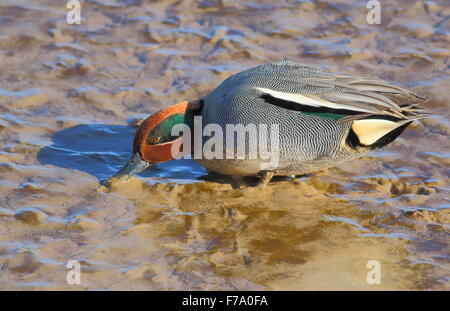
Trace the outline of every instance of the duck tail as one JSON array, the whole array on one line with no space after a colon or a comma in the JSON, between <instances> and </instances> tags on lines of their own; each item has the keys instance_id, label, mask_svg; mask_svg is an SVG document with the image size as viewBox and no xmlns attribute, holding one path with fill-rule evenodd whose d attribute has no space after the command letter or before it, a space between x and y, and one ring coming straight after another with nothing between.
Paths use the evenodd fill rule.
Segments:
<instances>
[{"instance_id":1,"label":"duck tail","mask_svg":"<svg viewBox=\"0 0 450 311\"><path fill-rule=\"evenodd\" d=\"M400 106L402 110L401 111L405 118L409 120L417 120L431 115L431 113L426 112L423 107L422 105L426 103L426 100L422 100L421 102L412 103L408 103Z\"/></svg>"},{"instance_id":2,"label":"duck tail","mask_svg":"<svg viewBox=\"0 0 450 311\"><path fill-rule=\"evenodd\" d=\"M425 112L422 105L426 100L414 94L410 93L405 95L405 101L399 103L400 110L396 116L385 114L368 114L356 116L351 116L345 121L352 121L352 125L347 140L350 145L364 147L372 149L378 149L388 144L397 138L414 120L418 120L430 115L430 113ZM394 99L398 102L403 98L397 98Z\"/></svg>"},{"instance_id":3,"label":"duck tail","mask_svg":"<svg viewBox=\"0 0 450 311\"><path fill-rule=\"evenodd\" d=\"M430 113L425 112L423 106L427 101L426 99L416 94L409 91L405 91L402 93L392 93L382 94L395 102L396 102L401 109L399 117L405 120L417 120L425 117L430 115Z\"/></svg>"}]
</instances>

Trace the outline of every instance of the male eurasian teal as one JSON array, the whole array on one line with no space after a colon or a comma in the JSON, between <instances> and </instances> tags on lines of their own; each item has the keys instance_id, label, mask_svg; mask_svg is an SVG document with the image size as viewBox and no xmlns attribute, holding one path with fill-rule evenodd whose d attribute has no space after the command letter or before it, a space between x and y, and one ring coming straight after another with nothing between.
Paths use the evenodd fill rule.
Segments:
<instances>
[{"instance_id":1,"label":"male eurasian teal","mask_svg":"<svg viewBox=\"0 0 450 311\"><path fill-rule=\"evenodd\" d=\"M317 67L299 64L286 60L281 60L269 64L258 66L231 76L224 81L211 93L200 100L193 102L185 102L170 106L148 117L140 126L135 135L133 154L128 163L108 181L123 181L152 164L168 161L178 156L172 152L175 143L181 146L181 137L170 133L175 124L186 124L192 128L194 116L202 116L202 128L210 124L217 124L223 128L224 138L226 124L258 125L263 124L268 126L277 125L279 130L279 160L277 166L268 169L261 165L265 160L248 158L195 159L208 170L224 174L245 176L254 175L261 177L260 185L266 185L274 175L299 175L318 171L361 156L372 150L383 147L397 138L411 122L427 115L418 105L425 100L407 90L391 85L386 81L374 78L367 78L329 72ZM236 140L235 144L247 144L257 138L250 135L247 139Z\"/></svg>"}]
</instances>

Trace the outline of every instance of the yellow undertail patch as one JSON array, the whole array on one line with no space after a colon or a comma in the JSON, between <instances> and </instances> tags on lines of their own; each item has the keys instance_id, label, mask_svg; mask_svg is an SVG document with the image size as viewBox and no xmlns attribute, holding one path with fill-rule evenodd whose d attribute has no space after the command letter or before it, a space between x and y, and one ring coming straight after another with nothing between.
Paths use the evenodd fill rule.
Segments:
<instances>
[{"instance_id":1,"label":"yellow undertail patch","mask_svg":"<svg viewBox=\"0 0 450 311\"><path fill-rule=\"evenodd\" d=\"M353 123L352 128L359 140L361 144L368 146L373 144L385 135L392 131L404 123L398 123L391 121L379 119L365 119L363 120L355 120Z\"/></svg>"}]
</instances>

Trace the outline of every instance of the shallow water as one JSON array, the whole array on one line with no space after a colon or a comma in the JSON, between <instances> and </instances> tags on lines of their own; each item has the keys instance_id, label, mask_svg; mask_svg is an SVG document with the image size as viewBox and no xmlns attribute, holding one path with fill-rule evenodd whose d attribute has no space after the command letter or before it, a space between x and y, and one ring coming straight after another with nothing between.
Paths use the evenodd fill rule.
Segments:
<instances>
[{"instance_id":1,"label":"shallow water","mask_svg":"<svg viewBox=\"0 0 450 311\"><path fill-rule=\"evenodd\" d=\"M373 290L384 289L450 289L449 216L449 147L450 127L448 110L450 21L450 8L447 1L383 1L381 25L367 25L365 1L281 1L274 5L272 1L182 1L98 0L82 1L82 24L67 25L64 1L3 0L0 6L0 132L0 289L46 290L51 289L270 289L366 289ZM388 79L429 99L426 108L434 115L412 125L392 144L365 157L313 175L291 180L277 179L265 189L248 187L254 179L235 180L209 173L191 160L174 161L152 167L128 182L106 190L98 182L114 174L129 158L136 121L166 105L203 96L230 74L283 57L339 71ZM69 285L66 281L68 260L80 260L82 268L81 285ZM366 281L370 259L381 263L381 285L369 285Z\"/></svg>"}]
</instances>

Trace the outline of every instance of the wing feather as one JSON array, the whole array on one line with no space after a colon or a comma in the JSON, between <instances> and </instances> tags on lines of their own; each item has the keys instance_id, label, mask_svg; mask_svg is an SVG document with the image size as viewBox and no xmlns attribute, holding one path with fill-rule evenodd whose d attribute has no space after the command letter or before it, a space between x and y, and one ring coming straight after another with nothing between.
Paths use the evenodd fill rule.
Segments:
<instances>
[{"instance_id":1,"label":"wing feather","mask_svg":"<svg viewBox=\"0 0 450 311\"><path fill-rule=\"evenodd\" d=\"M362 118L373 115L393 117L405 120L420 118L428 114L422 112L419 105L424 99L409 91L393 85L383 79L360 77L329 72L317 67L293 63L287 60L283 60L268 65L260 66L251 73L257 76L253 87L261 94L267 94L281 100L292 102L304 107L312 107L337 111L344 114L340 122ZM302 111L300 106L296 111ZM347 110L348 117L345 116ZM286 106L293 107L291 104Z\"/></svg>"}]
</instances>

